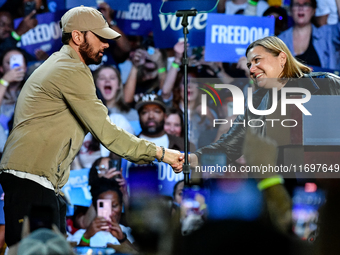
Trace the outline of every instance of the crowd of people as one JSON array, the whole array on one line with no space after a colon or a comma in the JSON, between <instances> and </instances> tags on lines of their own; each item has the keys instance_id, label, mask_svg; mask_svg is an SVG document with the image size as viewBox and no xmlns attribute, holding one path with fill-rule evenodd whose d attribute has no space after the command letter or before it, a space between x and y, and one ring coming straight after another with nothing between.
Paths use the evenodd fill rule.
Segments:
<instances>
[{"instance_id":1,"label":"crowd of people","mask_svg":"<svg viewBox=\"0 0 340 255\"><path fill-rule=\"evenodd\" d=\"M128 183L121 170L111 164L112 160L120 161L124 157L129 158L132 152L121 153L112 150L115 141L110 140L100 128L93 129L92 122L83 117L93 110L71 105L71 110L79 119L80 126L88 131L74 160L68 159L72 170L89 168L88 182L93 202L88 208L74 205L74 214L67 219L67 240L72 246L108 247L122 253L133 254L141 253L160 254L207 254L220 251L228 243L235 254L248 254L251 250L255 253L278 254L336 253L336 247L328 248L333 239L326 240L332 232L332 224L326 215L335 215L337 209L326 203L322 220L323 228L310 234L309 242L299 240L292 230L291 207L292 197L280 180L272 187L263 191L263 197L256 201L262 205L261 213L251 221L229 217L218 223L207 216L207 197L202 193L196 192L193 199L188 192L186 199L182 201L184 182L179 180L173 187L172 196L143 196L142 192L135 197L131 196ZM205 80L212 79L220 84L235 84L245 92L249 88L281 88L281 84L270 85L253 82L257 79L257 70L269 70L266 78L299 78L313 70L326 70L338 74L340 70L340 25L339 20L340 8L338 0L328 0L329 4L316 0L291 0L288 6L280 1L248 0L220 0L216 12L232 15L270 16L275 19L275 38L280 38L287 48L281 45L281 41L271 41L272 45L277 45L277 51L261 40L249 47L245 56L236 63L206 62L204 58L204 47L189 48L192 53L189 57L188 78L188 127L190 159L193 166L198 165L204 153L213 149L227 153L228 162L237 166L245 164L241 149L246 131L239 126L234 128L229 125L214 126L214 119L243 121L243 117L238 117L232 114L232 96L230 92L220 91L219 95L224 104L219 108L211 98L207 102L206 113L202 115L202 96L211 85ZM97 98L106 106L107 117L116 127L117 133L123 130L132 135L150 142L161 148L169 149L168 153L184 150L184 70L182 61L185 45L181 40L170 49L159 49L155 47L152 32L147 36L126 35L114 22L115 13L105 1L101 1L97 7L111 28L121 37L117 40L110 40L101 54L109 57L111 63L84 61L90 68ZM14 1L7 0L0 8L0 149L1 155L15 123L14 114L19 95L26 81L36 69L48 59L48 54L41 49L36 49L33 55L17 46L21 36L38 25L36 14L49 11L45 0L16 0L14 9ZM232 186L237 192L242 186L251 189L252 184L242 180L221 180L213 183L229 194ZM109 199L112 205L110 218L105 218L97 215L98 200ZM336 202L336 180L329 184L321 181L321 186L329 188L329 202ZM3 211L0 207L0 246L6 249ZM261 55L268 59L277 58L280 62L276 68L273 62L258 65L256 55ZM330 89L320 90L320 94L339 94L337 79ZM35 9L25 15L25 2L35 2ZM68 88L65 101L71 100L75 92L87 92ZM145 159L130 157L131 161L146 163L152 155L144 155ZM12 58L20 58L22 65L12 66ZM259 109L269 106L263 93L260 100L266 101ZM202 189L203 182L199 180L193 188ZM15 28L13 20L17 18L23 18ZM170 156L164 162L174 165ZM127 144L121 143L119 148L126 150ZM75 140L66 142L70 149ZM249 240L250 245L244 245L245 236ZM59 98L57 92L52 90L51 94ZM253 117L249 110L245 118ZM257 129L257 134L263 134L263 129ZM66 156L56 168L65 163ZM316 78L330 78L327 74ZM297 59L302 65L297 64L291 59ZM267 245L267 251L263 251L263 244ZM215 233L208 237L206 233ZM284 48L286 54L281 54Z\"/></svg>"}]
</instances>

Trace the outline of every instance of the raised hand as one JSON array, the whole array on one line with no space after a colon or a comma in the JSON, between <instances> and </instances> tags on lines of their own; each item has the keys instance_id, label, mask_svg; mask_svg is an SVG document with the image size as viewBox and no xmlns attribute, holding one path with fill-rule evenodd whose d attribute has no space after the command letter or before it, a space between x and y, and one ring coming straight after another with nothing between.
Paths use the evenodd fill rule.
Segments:
<instances>
[{"instance_id":1,"label":"raised hand","mask_svg":"<svg viewBox=\"0 0 340 255\"><path fill-rule=\"evenodd\" d=\"M112 20L112 18L111 18L114 11L113 11L107 3L103 2L99 4L98 8L99 10L103 15L108 23L109 23L109 25Z\"/></svg>"},{"instance_id":2,"label":"raised hand","mask_svg":"<svg viewBox=\"0 0 340 255\"><path fill-rule=\"evenodd\" d=\"M132 63L135 67L137 67L141 65L145 64L145 61L147 53L145 50L141 49L137 49L135 52L131 52L130 56Z\"/></svg>"},{"instance_id":3,"label":"raised hand","mask_svg":"<svg viewBox=\"0 0 340 255\"><path fill-rule=\"evenodd\" d=\"M33 18L32 17L36 14L36 10L34 10L29 14L22 20L18 26L17 30L16 28L16 33L20 36L27 32L31 29L35 27L38 23L37 19Z\"/></svg>"},{"instance_id":4,"label":"raised hand","mask_svg":"<svg viewBox=\"0 0 340 255\"><path fill-rule=\"evenodd\" d=\"M14 68L5 73L5 75L1 78L10 83L13 82L19 82L23 80L25 76L26 70L22 67L19 66L19 67Z\"/></svg>"}]
</instances>

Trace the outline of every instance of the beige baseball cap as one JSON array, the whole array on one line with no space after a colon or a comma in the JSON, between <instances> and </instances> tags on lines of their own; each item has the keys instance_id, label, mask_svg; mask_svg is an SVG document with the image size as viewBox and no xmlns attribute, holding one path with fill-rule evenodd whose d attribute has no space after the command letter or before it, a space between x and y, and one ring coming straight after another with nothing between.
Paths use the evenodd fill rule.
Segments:
<instances>
[{"instance_id":1,"label":"beige baseball cap","mask_svg":"<svg viewBox=\"0 0 340 255\"><path fill-rule=\"evenodd\" d=\"M61 21L61 28L64 33L70 33L74 30L85 31L90 31L99 36L106 39L118 39L121 35L112 29L111 29L103 16L101 12L91 7L79 6L69 10L62 16Z\"/></svg>"}]
</instances>

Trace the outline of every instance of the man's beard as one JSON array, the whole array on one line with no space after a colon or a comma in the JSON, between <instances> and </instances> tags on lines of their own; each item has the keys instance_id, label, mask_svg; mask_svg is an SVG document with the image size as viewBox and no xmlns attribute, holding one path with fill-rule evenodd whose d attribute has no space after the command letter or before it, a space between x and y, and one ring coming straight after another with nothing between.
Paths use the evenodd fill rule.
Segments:
<instances>
[{"instance_id":1,"label":"man's beard","mask_svg":"<svg viewBox=\"0 0 340 255\"><path fill-rule=\"evenodd\" d=\"M83 43L79 46L79 52L81 55L86 65L95 64L97 65L101 63L102 59L102 56L99 55L99 50L96 54L94 51L93 47L86 41L86 36L85 39Z\"/></svg>"},{"instance_id":2,"label":"man's beard","mask_svg":"<svg viewBox=\"0 0 340 255\"><path fill-rule=\"evenodd\" d=\"M153 135L161 133L164 129L164 122L166 121L162 120L160 123L156 123L156 126L152 127L148 127L148 126L141 122L140 123L142 129L142 133L145 135Z\"/></svg>"}]
</instances>

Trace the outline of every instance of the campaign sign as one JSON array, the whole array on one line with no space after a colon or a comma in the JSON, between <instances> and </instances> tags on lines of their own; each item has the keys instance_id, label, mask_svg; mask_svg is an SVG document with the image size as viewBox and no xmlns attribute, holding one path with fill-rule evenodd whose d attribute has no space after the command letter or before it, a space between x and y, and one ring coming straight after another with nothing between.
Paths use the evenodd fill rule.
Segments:
<instances>
[{"instance_id":1,"label":"campaign sign","mask_svg":"<svg viewBox=\"0 0 340 255\"><path fill-rule=\"evenodd\" d=\"M158 48L172 48L180 40L184 39L183 30L183 26L181 25L182 17L177 17L174 13L167 15L162 14L158 11L161 5L161 2L152 4L153 24L153 30L155 45ZM205 36L205 30L207 23L208 13L199 13L194 17L192 16L188 17L188 27L189 33L187 36L188 42L192 47L203 46L205 42L204 40ZM183 10L190 2L190 6L194 7L202 1L172 1L168 3L170 10L170 3L171 5L171 10ZM166 14L166 10L162 8L162 12Z\"/></svg>"},{"instance_id":2,"label":"campaign sign","mask_svg":"<svg viewBox=\"0 0 340 255\"><path fill-rule=\"evenodd\" d=\"M130 0L125 0L121 1L115 0L105 0L106 3L110 5L111 9L116 10L128 11L130 2Z\"/></svg>"},{"instance_id":3,"label":"campaign sign","mask_svg":"<svg viewBox=\"0 0 340 255\"><path fill-rule=\"evenodd\" d=\"M66 0L66 8L69 9L83 5L86 6L92 7L96 7L97 5L97 1L95 0Z\"/></svg>"},{"instance_id":4,"label":"campaign sign","mask_svg":"<svg viewBox=\"0 0 340 255\"><path fill-rule=\"evenodd\" d=\"M77 170L71 170L70 173L69 179L68 181L62 189L62 191L73 206L74 205L89 207L90 206L92 202L92 198L88 184L88 177L89 171L88 167L83 169Z\"/></svg>"},{"instance_id":5,"label":"campaign sign","mask_svg":"<svg viewBox=\"0 0 340 255\"><path fill-rule=\"evenodd\" d=\"M119 28L127 35L148 35L152 30L152 18L153 20L152 11L152 7L155 3L153 2L151 5L151 0L132 0L129 4L127 11L117 11L115 19Z\"/></svg>"},{"instance_id":6,"label":"campaign sign","mask_svg":"<svg viewBox=\"0 0 340 255\"><path fill-rule=\"evenodd\" d=\"M35 28L31 29L26 33L21 36L21 40L17 46L25 50L29 53L34 56L35 54L35 50L40 49L44 51L50 55L56 51L60 50L62 44L61 40L62 32L59 25L60 20L65 11L58 11L54 13L45 13L37 15L38 24ZM15 19L15 27L17 27L23 18Z\"/></svg>"},{"instance_id":7,"label":"campaign sign","mask_svg":"<svg viewBox=\"0 0 340 255\"><path fill-rule=\"evenodd\" d=\"M184 175L182 172L178 174L175 173L171 167L171 166L163 162L161 162L153 161L154 165L158 167L158 184L159 194L168 196L172 196L173 194L173 189L175 184L179 181L184 179ZM136 166L140 166L137 164L135 164L124 159L122 159L123 177L126 179L128 186L130 178L131 180L129 168Z\"/></svg>"},{"instance_id":8,"label":"campaign sign","mask_svg":"<svg viewBox=\"0 0 340 255\"><path fill-rule=\"evenodd\" d=\"M47 3L49 11L54 13L55 12L60 10L64 10L66 9L65 4L65 0L47 0Z\"/></svg>"},{"instance_id":9,"label":"campaign sign","mask_svg":"<svg viewBox=\"0 0 340 255\"><path fill-rule=\"evenodd\" d=\"M246 16L240 15L212 14L209 12L205 37L205 61L226 62L238 62L239 58L245 55L246 50L249 44L258 39L268 36L274 35L274 19L267 17Z\"/></svg>"}]
</instances>

